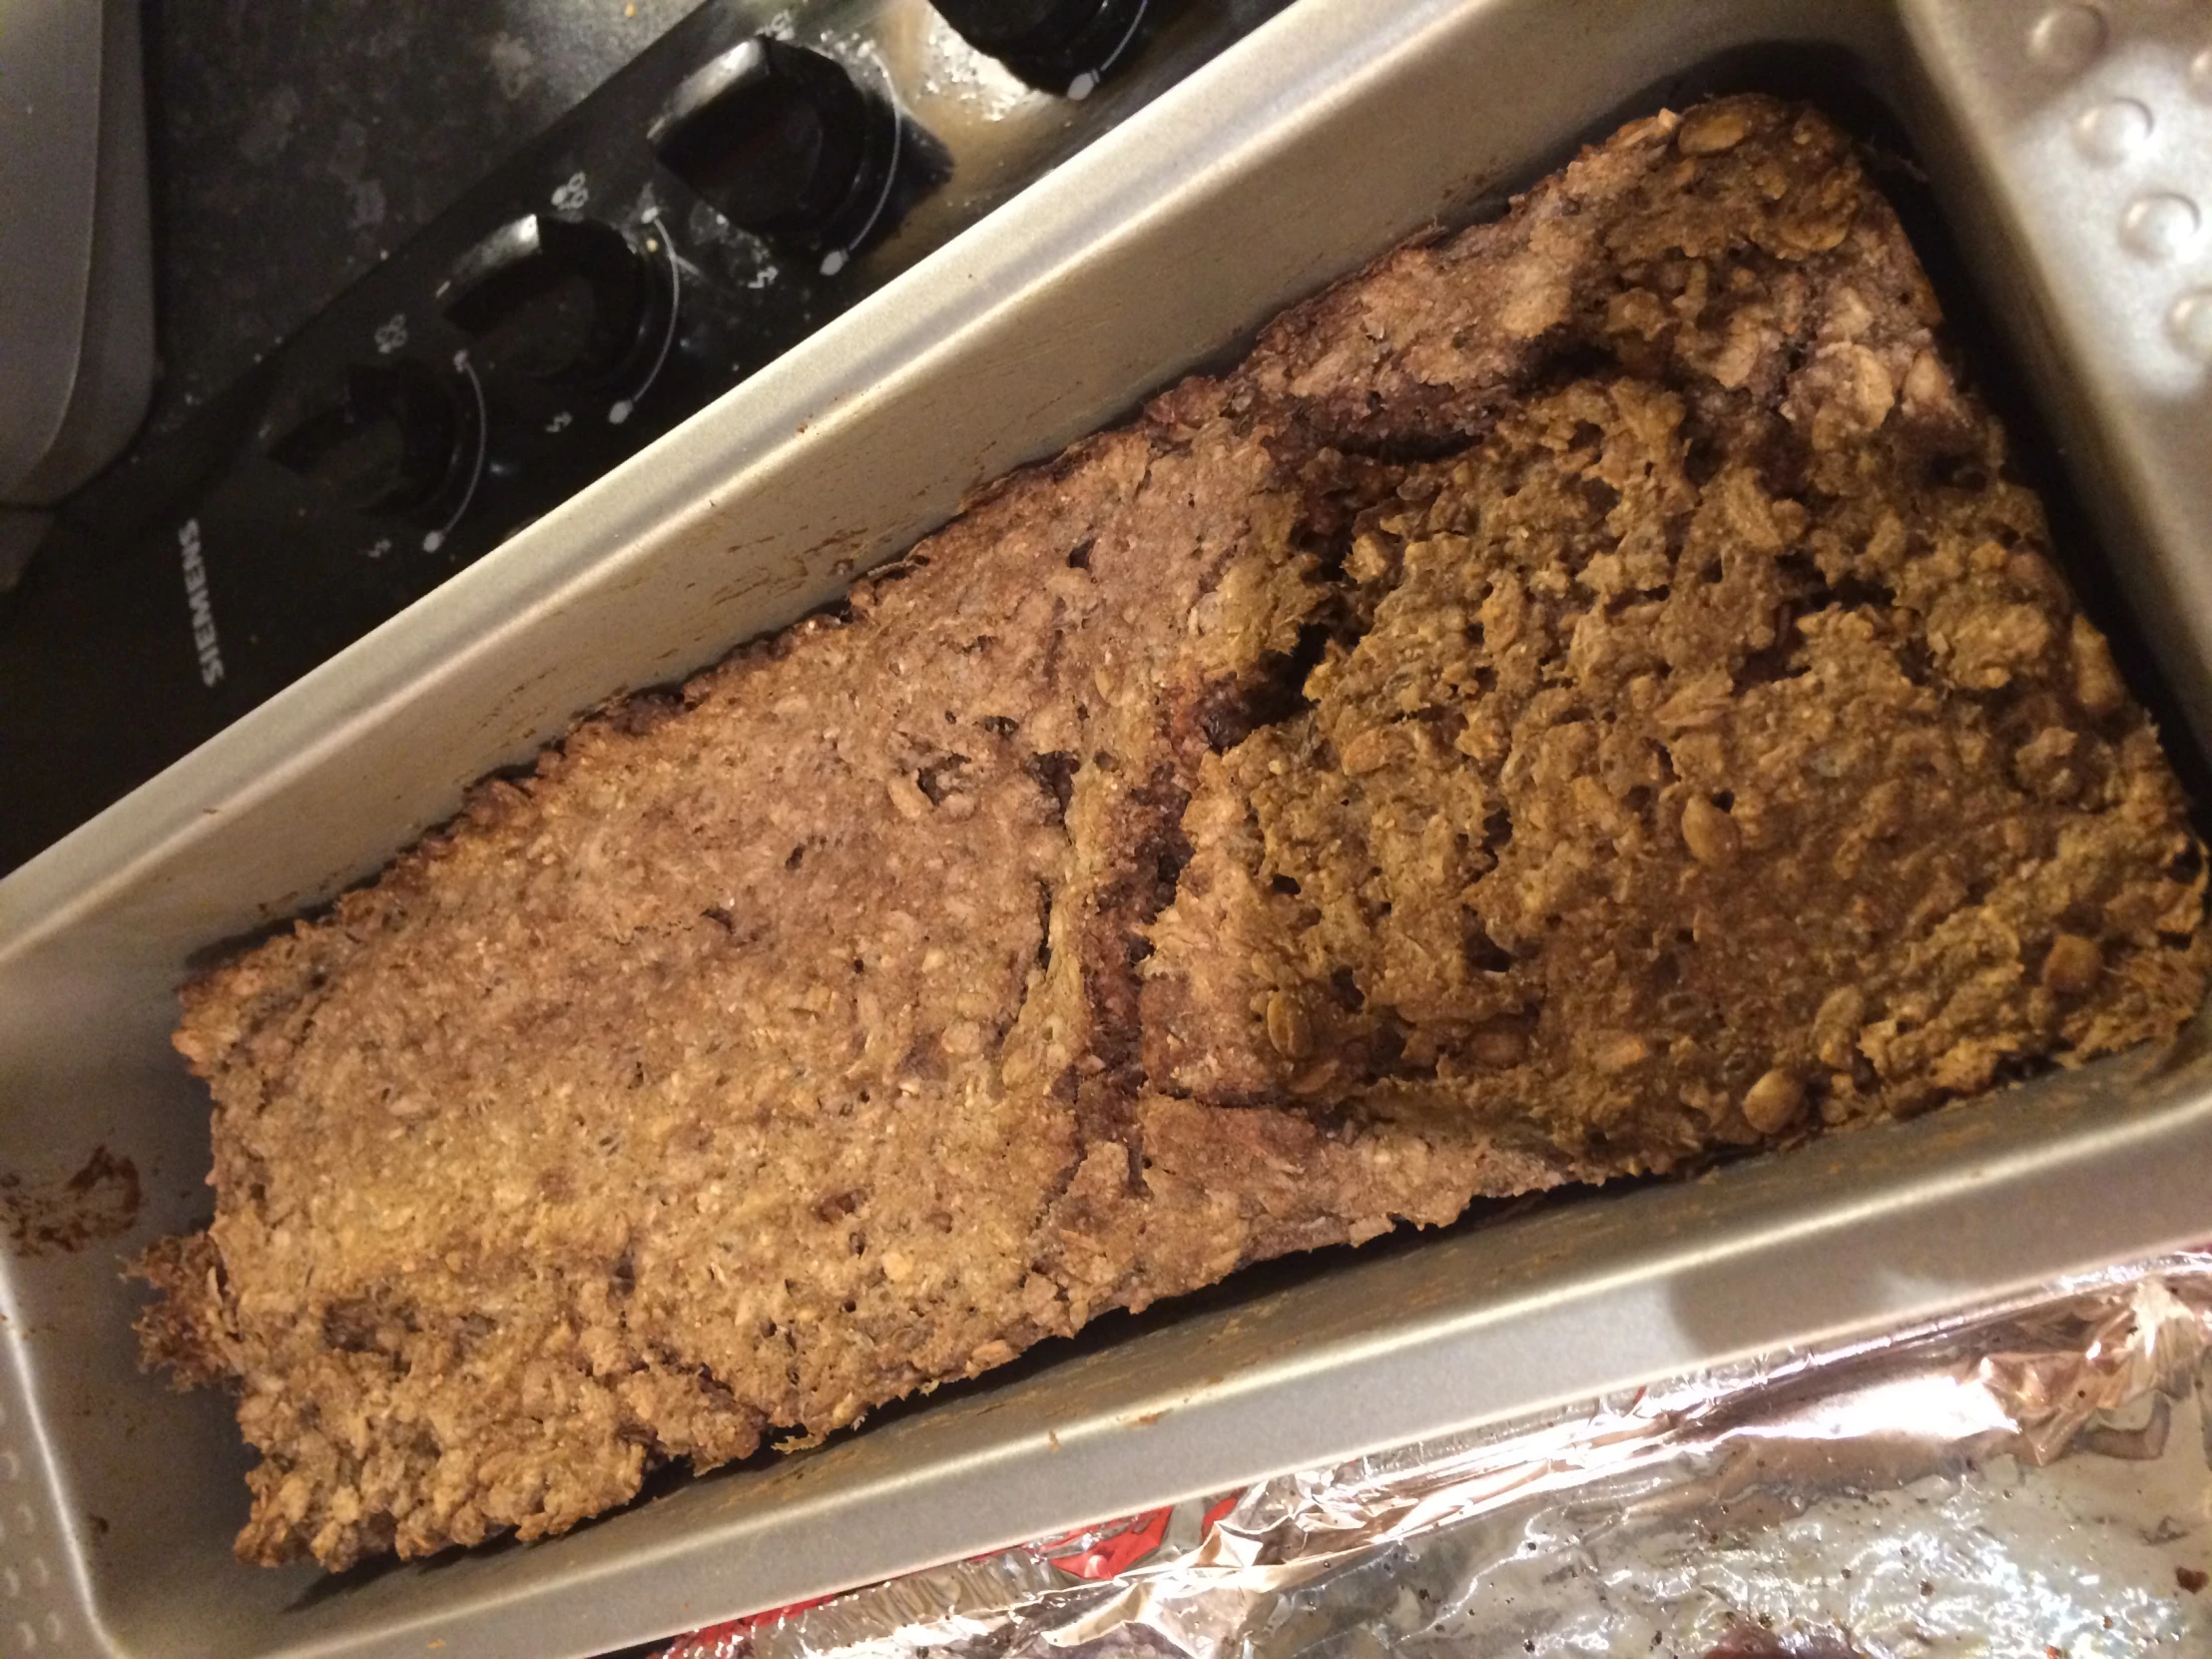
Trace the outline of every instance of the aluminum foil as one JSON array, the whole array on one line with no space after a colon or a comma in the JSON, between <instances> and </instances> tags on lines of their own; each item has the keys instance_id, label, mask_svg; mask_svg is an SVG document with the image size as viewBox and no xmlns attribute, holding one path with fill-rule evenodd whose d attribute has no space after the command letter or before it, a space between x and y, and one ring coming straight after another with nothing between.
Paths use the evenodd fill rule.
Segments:
<instances>
[{"instance_id":1,"label":"aluminum foil","mask_svg":"<svg viewBox=\"0 0 2212 1659\"><path fill-rule=\"evenodd\" d=\"M2042 1655L2071 1659L2212 1652L2212 1250L2114 1269L1912 1331L1715 1370L1564 1411L1261 1483L700 1633L670 1649L669 1659L1035 1659L1140 1654L1149 1659L1368 1659L1384 1654L1717 1656L1721 1659Z\"/></svg>"}]
</instances>

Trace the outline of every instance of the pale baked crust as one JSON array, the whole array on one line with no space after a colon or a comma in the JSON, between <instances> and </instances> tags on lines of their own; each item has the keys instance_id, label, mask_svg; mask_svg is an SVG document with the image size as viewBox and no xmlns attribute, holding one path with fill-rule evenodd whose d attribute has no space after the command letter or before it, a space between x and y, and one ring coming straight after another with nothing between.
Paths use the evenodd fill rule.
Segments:
<instances>
[{"instance_id":1,"label":"pale baked crust","mask_svg":"<svg viewBox=\"0 0 2212 1659\"><path fill-rule=\"evenodd\" d=\"M2051 567L2035 500L2002 477L2002 437L1934 336L1937 310L1895 220L1834 130L1812 114L1746 98L1634 124L1476 230L1402 251L1275 323L1240 370L1178 385L1136 422L1004 483L842 609L746 649L683 690L600 717L332 908L188 985L178 1044L215 1097L215 1224L149 1254L145 1350L187 1382L230 1382L260 1464L242 1556L325 1562L557 1531L631 1497L657 1461L716 1462L854 1422L868 1408L1274 1254L1454 1218L1470 1199L1673 1165L1720 1147L1976 1091L2021 1069L2168 1035L2202 998L2202 857L2150 729Z\"/></svg>"}]
</instances>

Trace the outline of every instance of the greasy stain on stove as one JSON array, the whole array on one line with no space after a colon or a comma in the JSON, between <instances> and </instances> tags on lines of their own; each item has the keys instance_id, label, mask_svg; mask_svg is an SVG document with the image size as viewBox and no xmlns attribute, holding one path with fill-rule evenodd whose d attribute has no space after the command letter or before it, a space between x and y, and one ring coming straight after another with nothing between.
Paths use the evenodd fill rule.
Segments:
<instances>
[{"instance_id":1,"label":"greasy stain on stove","mask_svg":"<svg viewBox=\"0 0 2212 1659\"><path fill-rule=\"evenodd\" d=\"M1281 8L1288 0L707 0L471 188L219 393L167 395L141 444L63 508L0 610L0 869L14 867L534 521L895 276ZM288 84L242 116L241 154L275 162L318 116ZM342 128L351 231L379 234L392 218L390 173L370 168L359 133ZM525 99L542 67L526 41L494 39L501 99Z\"/></svg>"}]
</instances>

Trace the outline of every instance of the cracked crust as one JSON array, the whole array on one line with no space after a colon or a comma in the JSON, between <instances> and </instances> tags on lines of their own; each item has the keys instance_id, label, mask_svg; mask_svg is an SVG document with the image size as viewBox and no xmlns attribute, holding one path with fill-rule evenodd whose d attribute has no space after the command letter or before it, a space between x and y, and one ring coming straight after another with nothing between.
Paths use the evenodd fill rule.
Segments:
<instances>
[{"instance_id":1,"label":"cracked crust","mask_svg":"<svg viewBox=\"0 0 2212 1659\"><path fill-rule=\"evenodd\" d=\"M2001 479L2001 436L1942 355L1935 304L1891 215L1825 122L1767 100L1734 99L1632 125L1483 227L1401 252L1278 321L1237 372L1174 387L1139 420L1000 485L841 609L748 648L682 690L590 722L357 892L188 985L177 1044L215 1095L216 1222L149 1253L145 1353L187 1382L230 1382L259 1465L241 1556L328 1564L562 1529L631 1497L656 1462L715 1463L855 1422L869 1408L1275 1254L1450 1220L1471 1200L1652 1167L1826 1120L1914 1109L2041 1064L2167 1035L2202 996L2202 858L2149 728L2051 568L2034 499Z\"/></svg>"},{"instance_id":2,"label":"cracked crust","mask_svg":"<svg viewBox=\"0 0 2212 1659\"><path fill-rule=\"evenodd\" d=\"M1723 1144L1932 1107L2051 1060L2066 1064L2166 1026L2193 1007L2202 978L2203 862L2147 718L2111 690L2109 658L2050 567L2037 504L2010 483L1930 483L1910 427L1808 456L1794 495L1773 494L1775 460L1737 423L1712 436L1702 485L1689 477L1683 398L1638 377L1576 380L1515 410L1464 459L1411 471L1396 500L1363 522L1349 564L1369 623L1313 670L1307 709L1204 761L1184 832L1198 849L1152 933L1141 1024L1154 1085L1215 1105L1320 1104L1414 1122L1531 1128L1575 1158L1624 1170L1666 1170Z\"/></svg>"}]
</instances>

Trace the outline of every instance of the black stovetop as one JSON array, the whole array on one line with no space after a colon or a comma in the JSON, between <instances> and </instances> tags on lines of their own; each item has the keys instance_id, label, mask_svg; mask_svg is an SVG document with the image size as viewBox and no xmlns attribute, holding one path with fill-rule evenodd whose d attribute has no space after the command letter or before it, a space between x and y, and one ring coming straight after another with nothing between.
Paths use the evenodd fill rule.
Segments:
<instances>
[{"instance_id":1,"label":"black stovetop","mask_svg":"<svg viewBox=\"0 0 2212 1659\"><path fill-rule=\"evenodd\" d=\"M145 12L161 377L156 387L147 436L165 433L241 374L690 11L698 0L157 0Z\"/></svg>"},{"instance_id":2,"label":"black stovetop","mask_svg":"<svg viewBox=\"0 0 2212 1659\"><path fill-rule=\"evenodd\" d=\"M0 875L453 576L920 260L1281 8L1288 0L178 0L151 12L148 45L161 378L148 424L128 452L59 509L0 612Z\"/></svg>"}]
</instances>

